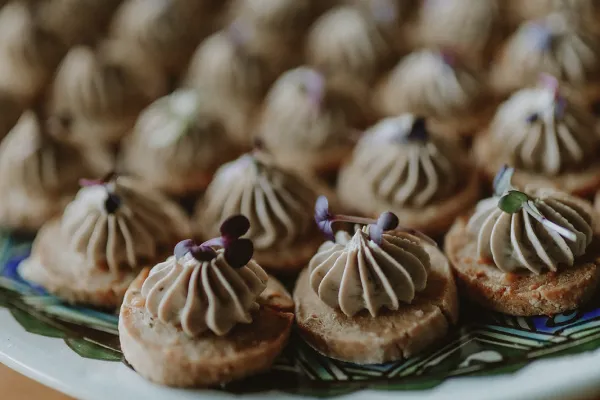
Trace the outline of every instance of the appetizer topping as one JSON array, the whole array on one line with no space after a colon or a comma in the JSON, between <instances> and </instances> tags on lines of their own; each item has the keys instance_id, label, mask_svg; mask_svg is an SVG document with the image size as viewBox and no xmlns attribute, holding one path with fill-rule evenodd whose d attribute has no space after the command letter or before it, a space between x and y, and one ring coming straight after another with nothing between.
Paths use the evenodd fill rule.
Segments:
<instances>
[{"instance_id":1,"label":"appetizer topping","mask_svg":"<svg viewBox=\"0 0 600 400\"><path fill-rule=\"evenodd\" d=\"M332 222L344 221L366 225L356 229L353 236L345 231L338 231L333 238L322 245L309 264L310 283L313 290L325 304L342 311L346 315L351 316L365 309L375 318L382 307L397 311L401 302L410 304L418 291L425 289L430 265L430 258L424 247L433 243L430 238L418 232L398 227L398 218L391 212L382 213L377 220L331 214L328 209L327 200L323 195L317 201L315 209L315 218L322 230L332 236Z\"/></svg>"},{"instance_id":2,"label":"appetizer topping","mask_svg":"<svg viewBox=\"0 0 600 400\"><path fill-rule=\"evenodd\" d=\"M384 202L392 207L424 207L451 196L462 187L466 170L464 153L458 144L449 139L439 135L429 134L424 118L417 118L409 113L397 117L384 119L368 130L359 141L355 149L351 163L347 167L347 173L355 177L356 184L367 186L363 189L369 193L375 202Z\"/></svg>"},{"instance_id":3,"label":"appetizer topping","mask_svg":"<svg viewBox=\"0 0 600 400\"><path fill-rule=\"evenodd\" d=\"M188 221L183 211L159 192L148 189L136 180L111 173L102 179L93 181L81 180L82 187L73 201L66 208L61 221L62 233L70 250L81 254L87 262L86 267L108 269L116 274L123 269L135 269L143 267L145 263L157 257L178 239L189 235Z\"/></svg>"},{"instance_id":4,"label":"appetizer topping","mask_svg":"<svg viewBox=\"0 0 600 400\"><path fill-rule=\"evenodd\" d=\"M309 237L316 230L310 217L314 202L317 196L311 184L299 176L280 167L274 162L271 155L265 151L256 150L222 166L217 172L213 180L209 186L200 207L200 214L202 221L203 233L207 236L217 235L222 222L231 215L242 214L250 220L250 227L246 236L253 241L256 250L286 247L295 242Z\"/></svg>"},{"instance_id":5,"label":"appetizer topping","mask_svg":"<svg viewBox=\"0 0 600 400\"><path fill-rule=\"evenodd\" d=\"M492 80L500 89L508 91L516 90L536 82L539 74L543 72L554 75L561 81L569 84L577 88L582 88L590 81L597 81L600 58L600 47L590 31L571 21L567 13L555 13L547 16L543 19L525 22L511 37L504 48L502 56L492 72Z\"/></svg>"},{"instance_id":6,"label":"appetizer topping","mask_svg":"<svg viewBox=\"0 0 600 400\"><path fill-rule=\"evenodd\" d=\"M351 146L350 132L352 132L354 123L363 120L365 114L360 105L361 98L357 95L350 92L343 92L341 88L328 85L323 74L314 69L307 67L299 67L286 72L277 80L268 93L259 127L259 134L270 148L286 153L307 150L329 150L333 147ZM282 153L281 158L286 157Z\"/></svg>"},{"instance_id":7,"label":"appetizer topping","mask_svg":"<svg viewBox=\"0 0 600 400\"><path fill-rule=\"evenodd\" d=\"M145 306L149 313L162 322L179 327L191 338L209 331L220 336L225 335L238 323L252 323L252 312L259 310L258 297L266 287L268 276L261 267L252 260L252 241L238 238L250 229L248 218L238 215L230 218L221 225L222 236L197 246L192 240L181 241L175 248L174 255L153 268L143 285L141 292L146 299Z\"/></svg>"},{"instance_id":8,"label":"appetizer topping","mask_svg":"<svg viewBox=\"0 0 600 400\"><path fill-rule=\"evenodd\" d=\"M313 25L307 39L308 57L309 63L328 73L346 75L362 81L369 81L374 79L388 60L392 51L389 35L385 28L378 23L369 12L364 12L362 8L348 5L333 8L321 16Z\"/></svg>"},{"instance_id":9,"label":"appetizer topping","mask_svg":"<svg viewBox=\"0 0 600 400\"><path fill-rule=\"evenodd\" d=\"M568 103L562 94L557 79L548 75L543 75L539 87L520 90L512 95L498 110L490 128L493 147L505 161L514 166L525 170L550 176L555 176L565 172L584 168L593 161L596 153L600 146L600 137L597 133L593 116L584 107L574 103Z\"/></svg>"},{"instance_id":10,"label":"appetizer topping","mask_svg":"<svg viewBox=\"0 0 600 400\"><path fill-rule=\"evenodd\" d=\"M332 214L329 210L329 204L327 198L322 195L317 198L315 205L315 221L321 230L329 240L334 240L333 223L340 222L345 222L367 226L370 240L378 244L382 244L382 236L385 231L392 231L405 232L418 237L429 244L436 246L436 242L424 234L416 230L399 226L399 218L393 213L388 211L381 213L377 220L373 219L339 214L340 215Z\"/></svg>"},{"instance_id":11,"label":"appetizer topping","mask_svg":"<svg viewBox=\"0 0 600 400\"><path fill-rule=\"evenodd\" d=\"M236 215L225 220L221 226L221 237L211 239L197 246L191 239L189 239L179 242L174 249L174 255L178 260L184 257L189 253L199 261L209 261L216 257L217 253L212 247L219 247L224 249L223 255L230 266L234 268L240 268L246 265L252 257L254 248L251 240L240 237L247 233L250 228L250 222L244 215Z\"/></svg>"},{"instance_id":12,"label":"appetizer topping","mask_svg":"<svg viewBox=\"0 0 600 400\"><path fill-rule=\"evenodd\" d=\"M494 197L483 200L477 205L476 210L468 224L468 229L477 236L477 250L481 259L491 259L496 267L505 272L510 272L521 269L528 270L536 274L542 273L544 269L557 272L559 265L573 266L576 258L584 254L593 237L593 212L591 206L582 200L553 189L535 189L526 193L516 190L509 182L514 172L512 168L504 167L498 174L494 183Z\"/></svg>"},{"instance_id":13,"label":"appetizer topping","mask_svg":"<svg viewBox=\"0 0 600 400\"><path fill-rule=\"evenodd\" d=\"M461 118L463 116L472 114L474 108L482 107L489 93L486 85L482 77L462 64L450 49L432 50L426 49L413 52L402 59L390 73L381 91L379 101L384 112L390 115L396 115L408 112L440 120Z\"/></svg>"}]
</instances>

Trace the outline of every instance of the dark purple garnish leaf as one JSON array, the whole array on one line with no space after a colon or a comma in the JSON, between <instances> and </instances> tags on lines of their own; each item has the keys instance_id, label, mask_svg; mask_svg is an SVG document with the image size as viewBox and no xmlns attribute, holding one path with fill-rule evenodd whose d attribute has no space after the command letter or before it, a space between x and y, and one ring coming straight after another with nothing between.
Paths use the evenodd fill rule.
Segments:
<instances>
[{"instance_id":1,"label":"dark purple garnish leaf","mask_svg":"<svg viewBox=\"0 0 600 400\"><path fill-rule=\"evenodd\" d=\"M241 268L245 266L252 258L254 249L252 241L244 238L236 240L231 243L225 248L224 255L225 259L230 266L234 268Z\"/></svg>"},{"instance_id":2,"label":"dark purple garnish leaf","mask_svg":"<svg viewBox=\"0 0 600 400\"><path fill-rule=\"evenodd\" d=\"M229 241L239 238L248 232L250 228L250 223L247 217L243 215L235 215L227 219L221 224L220 231L221 235Z\"/></svg>"},{"instance_id":3,"label":"dark purple garnish leaf","mask_svg":"<svg viewBox=\"0 0 600 400\"><path fill-rule=\"evenodd\" d=\"M182 258L183 257L189 252L190 252L193 247L195 247L195 242L191 239L188 239L181 241L175 246L174 251L174 256L178 259Z\"/></svg>"},{"instance_id":4,"label":"dark purple garnish leaf","mask_svg":"<svg viewBox=\"0 0 600 400\"><path fill-rule=\"evenodd\" d=\"M332 226L332 216L329 211L329 205L326 196L321 195L317 199L315 205L315 212L314 217L317 224L319 228L325 235L328 239L333 240L334 236Z\"/></svg>"},{"instance_id":5,"label":"dark purple garnish leaf","mask_svg":"<svg viewBox=\"0 0 600 400\"><path fill-rule=\"evenodd\" d=\"M379 245L381 245L383 240L382 236L384 231L379 225L375 224L368 225L369 229L369 236L372 241Z\"/></svg>"},{"instance_id":6,"label":"dark purple garnish leaf","mask_svg":"<svg viewBox=\"0 0 600 400\"><path fill-rule=\"evenodd\" d=\"M385 212L380 215L377 221L377 226L378 226L384 231L394 230L398 225L399 224L399 220L397 216L393 213L388 211L389 212Z\"/></svg>"},{"instance_id":7,"label":"dark purple garnish leaf","mask_svg":"<svg viewBox=\"0 0 600 400\"><path fill-rule=\"evenodd\" d=\"M105 209L108 214L113 214L118 210L121 205L121 201L120 197L116 194L111 192L107 192L107 197L104 203L104 205Z\"/></svg>"},{"instance_id":8,"label":"dark purple garnish leaf","mask_svg":"<svg viewBox=\"0 0 600 400\"><path fill-rule=\"evenodd\" d=\"M199 246L194 246L190 251L193 257L197 260L202 262L209 261L213 259L217 256L217 254L215 250L208 246L201 245Z\"/></svg>"},{"instance_id":9,"label":"dark purple garnish leaf","mask_svg":"<svg viewBox=\"0 0 600 400\"><path fill-rule=\"evenodd\" d=\"M315 205L315 220L318 224L324 221L328 221L331 217L329 210L329 205L326 196L321 195L317 199Z\"/></svg>"}]
</instances>

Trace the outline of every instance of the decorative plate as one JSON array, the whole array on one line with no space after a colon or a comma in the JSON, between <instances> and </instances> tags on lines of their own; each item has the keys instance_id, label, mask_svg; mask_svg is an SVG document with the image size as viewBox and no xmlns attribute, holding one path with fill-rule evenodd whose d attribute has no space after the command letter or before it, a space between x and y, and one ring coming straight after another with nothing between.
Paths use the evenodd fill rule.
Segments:
<instances>
[{"instance_id":1,"label":"decorative plate","mask_svg":"<svg viewBox=\"0 0 600 400\"><path fill-rule=\"evenodd\" d=\"M78 398L95 400L129 398L159 399L222 398L243 394L251 398L290 398L298 395L324 397L345 395L349 398L396 398L401 390L403 398L536 398L563 397L573 393L580 395L600 387L600 325L600 299L593 300L587 308L550 317L517 318L484 311L471 304L464 304L461 313L461 323L443 343L417 357L389 364L361 366L329 359L318 354L293 335L288 347L270 372L208 391L178 390L160 387L147 382L135 374L123 359L119 347L116 315L82 307L67 306L40 288L28 284L18 274L18 265L29 253L31 241L0 231L0 361L41 382Z\"/></svg>"}]
</instances>

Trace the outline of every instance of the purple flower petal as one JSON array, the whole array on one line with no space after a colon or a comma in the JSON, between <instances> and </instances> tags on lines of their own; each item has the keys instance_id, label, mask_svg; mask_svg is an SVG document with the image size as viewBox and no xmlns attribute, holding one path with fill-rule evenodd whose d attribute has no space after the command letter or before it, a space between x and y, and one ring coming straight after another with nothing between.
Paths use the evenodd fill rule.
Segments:
<instances>
[{"instance_id":1,"label":"purple flower petal","mask_svg":"<svg viewBox=\"0 0 600 400\"><path fill-rule=\"evenodd\" d=\"M225 259L230 266L234 268L241 268L248 264L252 257L254 249L252 241L244 238L245 239L239 239L229 244L229 245L225 250L224 255Z\"/></svg>"},{"instance_id":2,"label":"purple flower petal","mask_svg":"<svg viewBox=\"0 0 600 400\"><path fill-rule=\"evenodd\" d=\"M174 256L178 259L184 257L187 253L191 251L191 249L196 246L195 245L194 241L190 239L186 239L186 240L181 241L175 246L174 251Z\"/></svg>"},{"instance_id":3,"label":"purple flower petal","mask_svg":"<svg viewBox=\"0 0 600 400\"><path fill-rule=\"evenodd\" d=\"M240 238L242 236L247 233L250 228L250 222L246 216L242 215L235 215L227 219L221 224L220 231L221 235L229 240Z\"/></svg>"}]
</instances>

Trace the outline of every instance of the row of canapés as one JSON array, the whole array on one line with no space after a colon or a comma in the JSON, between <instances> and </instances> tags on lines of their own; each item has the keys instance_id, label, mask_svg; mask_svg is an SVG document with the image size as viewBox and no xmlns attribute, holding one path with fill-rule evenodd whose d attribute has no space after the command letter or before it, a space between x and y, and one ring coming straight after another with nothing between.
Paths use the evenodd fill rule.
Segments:
<instances>
[{"instance_id":1,"label":"row of canap\u00e9s","mask_svg":"<svg viewBox=\"0 0 600 400\"><path fill-rule=\"evenodd\" d=\"M213 386L266 370L286 344L294 321L306 342L326 356L359 364L382 363L410 357L442 339L459 318L459 294L469 297L488 309L515 315L547 315L575 309L591 298L600 282L598 214L589 202L551 187L535 186L520 190L512 185L513 168L502 168L494 181L494 195L458 215L446 236L444 254L426 234L404 226L396 214L386 210L375 219L336 214L325 196L320 195L312 184L278 166L268 154L258 150L222 167L207 192L191 225L182 208L162 194L129 177L111 175L100 181L82 181L83 187L61 216L44 224L34 242L31 254L19 267L20 275L68 302L114 309L120 306L119 332L123 354L139 374L155 382L172 386ZM265 273L299 272L292 298L275 278ZM461 283L458 293L454 274Z\"/></svg>"},{"instance_id":2,"label":"row of canap\u00e9s","mask_svg":"<svg viewBox=\"0 0 600 400\"><path fill-rule=\"evenodd\" d=\"M499 106L489 124L476 137L471 151L429 119L406 114L383 119L371 126L359 137L351 139L336 127L336 113L328 112L330 103L324 102L326 86L314 70L303 67L288 72L276 83L260 125L273 127L258 131L255 153L268 154L274 163L307 181L321 182L320 176L339 171L335 190L343 208L370 217L390 209L409 227L434 235L445 233L457 215L472 207L480 197L481 175L489 183L498 169L506 163L519 169L513 178L517 187L550 186L589 199L600 189L600 136L595 118L585 106L564 96L556 80L546 75L538 86L519 90ZM181 89L154 102L141 115L117 157L100 146L81 146L51 133L35 111L26 112L0 145L0 225L14 230L35 232L47 221L60 214L78 191L80 178L102 176L112 169L139 178L145 185L178 199L203 198L215 211L213 224L251 204L249 193L256 177L253 169L244 167L252 157L233 144L223 124L224 110L217 100L193 89ZM283 201L282 212L291 212L293 204L267 194L260 202ZM305 83L311 91L300 90Z\"/></svg>"},{"instance_id":3,"label":"row of canap\u00e9s","mask_svg":"<svg viewBox=\"0 0 600 400\"><path fill-rule=\"evenodd\" d=\"M319 71L319 76L301 84L301 89L319 98L319 81L326 79L326 115L332 120L319 129L335 131L339 135L351 136L382 117L410 113L426 116L450 133L473 134L486 124L499 99L517 89L534 84L541 72L552 74L586 106L593 106L598 101L600 46L594 22L600 10L597 0L563 1L428 0L423 2L402 0L306 0L237 0L232 2L179 0L166 2L138 0L59 0L14 1L4 6L0 12L0 136L6 133L26 109L35 108L43 112L51 130L78 142L115 144L128 135L141 110L179 85L197 88L220 100L220 107L227 110L224 122L233 140L244 146L250 142L265 93L283 72L304 63ZM281 123L288 127L290 113L295 114L294 94L280 88L278 96L286 96L291 104L276 98L277 108L270 108L270 98L264 107L283 116L263 128L276 137ZM515 31L513 22L532 17L541 18L533 21L525 20ZM72 7L76 7L78 18L72 18Z\"/></svg>"}]
</instances>

